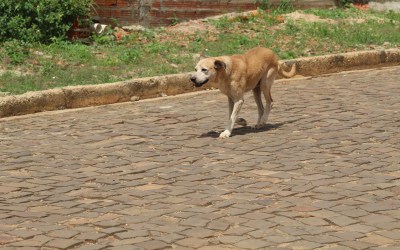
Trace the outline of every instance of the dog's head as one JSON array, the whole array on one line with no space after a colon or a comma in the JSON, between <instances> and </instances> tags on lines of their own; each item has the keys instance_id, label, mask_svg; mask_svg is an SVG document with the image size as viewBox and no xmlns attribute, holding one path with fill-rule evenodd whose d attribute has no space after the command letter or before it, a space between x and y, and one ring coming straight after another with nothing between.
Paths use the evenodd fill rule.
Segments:
<instances>
[{"instance_id":1,"label":"dog's head","mask_svg":"<svg viewBox=\"0 0 400 250\"><path fill-rule=\"evenodd\" d=\"M195 72L191 74L190 80L193 82L196 87L200 87L210 81L213 81L220 70L225 70L226 68L226 63L221 60L217 58L206 58L199 61L195 68Z\"/></svg>"}]
</instances>

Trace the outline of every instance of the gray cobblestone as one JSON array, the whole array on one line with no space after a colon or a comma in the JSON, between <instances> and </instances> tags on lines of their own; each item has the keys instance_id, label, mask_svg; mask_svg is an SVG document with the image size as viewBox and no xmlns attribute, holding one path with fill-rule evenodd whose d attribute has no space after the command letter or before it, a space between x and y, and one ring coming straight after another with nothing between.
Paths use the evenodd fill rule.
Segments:
<instances>
[{"instance_id":1,"label":"gray cobblestone","mask_svg":"<svg viewBox=\"0 0 400 250\"><path fill-rule=\"evenodd\" d=\"M368 249L380 246L391 250L400 248L399 150L400 104L399 97L400 66L387 69L345 73L317 78L286 82L273 86L274 106L268 124L258 131L250 127L236 127L228 140L218 140L218 132L224 130L227 108L225 96L213 91L91 108L43 113L11 118L0 119L0 247L6 249L207 249ZM248 95L241 114L251 126L257 116L255 104Z\"/></svg>"}]
</instances>

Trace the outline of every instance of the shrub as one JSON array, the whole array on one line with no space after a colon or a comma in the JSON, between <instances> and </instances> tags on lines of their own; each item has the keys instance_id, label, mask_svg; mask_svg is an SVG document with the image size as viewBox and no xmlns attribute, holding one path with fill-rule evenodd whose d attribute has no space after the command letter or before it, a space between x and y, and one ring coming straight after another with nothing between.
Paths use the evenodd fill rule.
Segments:
<instances>
[{"instance_id":1,"label":"shrub","mask_svg":"<svg viewBox=\"0 0 400 250\"><path fill-rule=\"evenodd\" d=\"M338 0L338 3L340 7L345 7L349 5L354 3L355 4L366 4L370 1L368 0Z\"/></svg>"},{"instance_id":2,"label":"shrub","mask_svg":"<svg viewBox=\"0 0 400 250\"><path fill-rule=\"evenodd\" d=\"M35 42L48 43L55 38L65 38L67 32L73 24L78 18L88 16L92 6L92 0L22 0L0 0L0 42L8 41L16 39L21 41L30 43Z\"/></svg>"}]
</instances>

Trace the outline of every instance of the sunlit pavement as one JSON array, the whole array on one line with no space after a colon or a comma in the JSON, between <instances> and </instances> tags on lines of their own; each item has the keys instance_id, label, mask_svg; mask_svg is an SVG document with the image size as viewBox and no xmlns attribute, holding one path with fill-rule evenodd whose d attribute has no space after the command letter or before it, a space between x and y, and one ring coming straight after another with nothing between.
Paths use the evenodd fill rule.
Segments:
<instances>
[{"instance_id":1,"label":"sunlit pavement","mask_svg":"<svg viewBox=\"0 0 400 250\"><path fill-rule=\"evenodd\" d=\"M284 82L273 86L274 107L266 128L254 130L257 113L252 95L247 95L241 115L248 121L248 127L236 127L231 138L222 140L217 138L227 123L227 98L215 91L91 108L51 112L13 118L0 119L0 249L286 249L374 249L400 249L400 66L386 69L345 73L323 77Z\"/></svg>"}]
</instances>

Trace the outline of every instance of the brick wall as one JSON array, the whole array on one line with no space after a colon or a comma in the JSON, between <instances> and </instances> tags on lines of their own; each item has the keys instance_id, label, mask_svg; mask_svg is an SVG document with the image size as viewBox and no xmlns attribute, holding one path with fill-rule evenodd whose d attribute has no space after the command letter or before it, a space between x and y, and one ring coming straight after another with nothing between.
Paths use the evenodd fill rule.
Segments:
<instances>
[{"instance_id":1,"label":"brick wall","mask_svg":"<svg viewBox=\"0 0 400 250\"><path fill-rule=\"evenodd\" d=\"M252 10L256 9L258 5L256 0L166 0L96 0L94 17L103 23L112 24L118 23L122 25L126 25L139 24L145 26L155 26L171 24L175 20L183 20L203 18L209 16L221 14L230 12ZM292 0L293 5L299 8L316 7L333 7L338 0ZM278 4L281 0L271 0L271 4Z\"/></svg>"}]
</instances>

